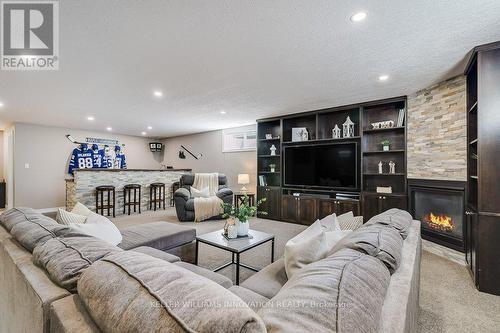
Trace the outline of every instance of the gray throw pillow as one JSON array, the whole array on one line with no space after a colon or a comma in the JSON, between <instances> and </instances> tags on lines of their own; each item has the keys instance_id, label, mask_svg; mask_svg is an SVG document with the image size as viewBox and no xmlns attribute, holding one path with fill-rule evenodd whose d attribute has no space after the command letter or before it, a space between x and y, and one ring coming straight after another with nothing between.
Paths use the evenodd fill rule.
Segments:
<instances>
[{"instance_id":1,"label":"gray throw pillow","mask_svg":"<svg viewBox=\"0 0 500 333\"><path fill-rule=\"evenodd\" d=\"M36 247L33 252L33 262L38 266L45 269L49 275L52 281L71 292L76 292L77 287L77 283L82 273L94 262L110 254L123 251L123 250L104 241L91 236L82 235L74 237L60 237L51 239L43 244Z\"/></svg>"},{"instance_id":2,"label":"gray throw pillow","mask_svg":"<svg viewBox=\"0 0 500 333\"><path fill-rule=\"evenodd\" d=\"M245 302L228 290L204 277L166 261L131 251L127 251L109 256L95 263L83 273L78 283L78 293L89 313L101 330L108 333L129 332L244 332L249 333L266 332L264 324L254 311L247 306Z\"/></svg>"},{"instance_id":3,"label":"gray throw pillow","mask_svg":"<svg viewBox=\"0 0 500 333\"><path fill-rule=\"evenodd\" d=\"M412 216L406 211L397 208L393 208L388 210L373 217L364 225L368 225L377 224L388 225L396 229L400 233L402 238L405 239L408 235L411 224L413 220Z\"/></svg>"},{"instance_id":4,"label":"gray throw pillow","mask_svg":"<svg viewBox=\"0 0 500 333\"><path fill-rule=\"evenodd\" d=\"M354 250L361 251L382 261L389 270L392 275L398 268L401 262L403 240L398 231L390 226L379 224L375 224L373 225L363 226L347 236L344 245L343 243L343 248L349 248Z\"/></svg>"},{"instance_id":5,"label":"gray throw pillow","mask_svg":"<svg viewBox=\"0 0 500 333\"><path fill-rule=\"evenodd\" d=\"M283 287L258 313L264 321L268 332L377 332L381 316L381 312L390 278L387 268L377 259L354 250L344 249L331 256L311 264L303 268L292 277Z\"/></svg>"}]
</instances>

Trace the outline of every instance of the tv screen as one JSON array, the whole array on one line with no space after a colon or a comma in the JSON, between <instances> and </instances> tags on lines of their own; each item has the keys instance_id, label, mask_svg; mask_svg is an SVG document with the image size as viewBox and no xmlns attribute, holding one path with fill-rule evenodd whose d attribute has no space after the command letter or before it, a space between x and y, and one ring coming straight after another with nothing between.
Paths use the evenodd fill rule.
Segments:
<instances>
[{"instance_id":1,"label":"tv screen","mask_svg":"<svg viewBox=\"0 0 500 333\"><path fill-rule=\"evenodd\" d=\"M285 186L310 186L336 188L357 188L356 176L357 160L356 143L348 143L344 144L335 144L303 146L290 146L284 148L285 170L284 180Z\"/></svg>"}]
</instances>

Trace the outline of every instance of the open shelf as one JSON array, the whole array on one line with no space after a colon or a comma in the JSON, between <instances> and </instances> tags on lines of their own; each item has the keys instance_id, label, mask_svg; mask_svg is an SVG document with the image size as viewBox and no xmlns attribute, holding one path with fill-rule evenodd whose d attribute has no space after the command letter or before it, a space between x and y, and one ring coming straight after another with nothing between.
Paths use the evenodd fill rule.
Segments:
<instances>
[{"instance_id":1,"label":"open shelf","mask_svg":"<svg viewBox=\"0 0 500 333\"><path fill-rule=\"evenodd\" d=\"M407 175L404 173L392 173L394 174L388 173L381 173L383 174L377 173L363 173L364 176L403 176Z\"/></svg>"},{"instance_id":2,"label":"open shelf","mask_svg":"<svg viewBox=\"0 0 500 333\"><path fill-rule=\"evenodd\" d=\"M399 150L380 151L364 151L363 154L380 154L397 153L404 153L405 151L406 150L402 150L398 149Z\"/></svg>"},{"instance_id":3,"label":"open shelf","mask_svg":"<svg viewBox=\"0 0 500 333\"><path fill-rule=\"evenodd\" d=\"M279 157L281 156L278 154L274 155L270 155L270 154L268 155L259 155L258 157L266 158Z\"/></svg>"},{"instance_id":4,"label":"open shelf","mask_svg":"<svg viewBox=\"0 0 500 333\"><path fill-rule=\"evenodd\" d=\"M277 138L265 139L267 138L259 139L259 141L279 141L280 139L278 136Z\"/></svg>"},{"instance_id":5,"label":"open shelf","mask_svg":"<svg viewBox=\"0 0 500 333\"><path fill-rule=\"evenodd\" d=\"M390 127L386 128L372 129L367 129L363 130L363 133L367 134L372 133L381 132L394 131L403 130L406 128L403 126L399 127Z\"/></svg>"},{"instance_id":6,"label":"open shelf","mask_svg":"<svg viewBox=\"0 0 500 333\"><path fill-rule=\"evenodd\" d=\"M354 124L354 136L359 137L360 133L360 108L349 108L347 109L340 109L326 110L318 113L318 136L317 136L319 140L331 140L352 139L350 138L345 138L333 139L332 131L336 124L340 130L341 135L343 135L343 125L348 116Z\"/></svg>"}]
</instances>

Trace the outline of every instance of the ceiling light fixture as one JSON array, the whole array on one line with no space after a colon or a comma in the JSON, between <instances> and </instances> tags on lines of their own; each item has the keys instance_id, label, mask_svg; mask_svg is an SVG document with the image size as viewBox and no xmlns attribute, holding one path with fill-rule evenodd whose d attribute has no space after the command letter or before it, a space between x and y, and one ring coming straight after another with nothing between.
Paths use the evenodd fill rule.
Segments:
<instances>
[{"instance_id":1,"label":"ceiling light fixture","mask_svg":"<svg viewBox=\"0 0 500 333\"><path fill-rule=\"evenodd\" d=\"M154 96L158 97L162 97L163 96L163 92L158 90L157 90L153 92Z\"/></svg>"},{"instance_id":2,"label":"ceiling light fixture","mask_svg":"<svg viewBox=\"0 0 500 333\"><path fill-rule=\"evenodd\" d=\"M0 108L4 107L4 103L2 102L0 102Z\"/></svg>"},{"instance_id":3,"label":"ceiling light fixture","mask_svg":"<svg viewBox=\"0 0 500 333\"><path fill-rule=\"evenodd\" d=\"M87 119L89 121L93 121L96 119L92 116L88 116Z\"/></svg>"},{"instance_id":4,"label":"ceiling light fixture","mask_svg":"<svg viewBox=\"0 0 500 333\"><path fill-rule=\"evenodd\" d=\"M379 81L387 81L389 78L389 76L385 74L384 75L380 75L378 78Z\"/></svg>"},{"instance_id":5,"label":"ceiling light fixture","mask_svg":"<svg viewBox=\"0 0 500 333\"><path fill-rule=\"evenodd\" d=\"M358 22L362 21L367 17L367 13L365 12L358 12L351 16L350 19L353 22Z\"/></svg>"},{"instance_id":6,"label":"ceiling light fixture","mask_svg":"<svg viewBox=\"0 0 500 333\"><path fill-rule=\"evenodd\" d=\"M220 111L220 114L224 115L225 113L226 115L226 111Z\"/></svg>"},{"instance_id":7,"label":"ceiling light fixture","mask_svg":"<svg viewBox=\"0 0 500 333\"><path fill-rule=\"evenodd\" d=\"M112 127L107 127L106 130L108 131L112 131Z\"/></svg>"},{"instance_id":8,"label":"ceiling light fixture","mask_svg":"<svg viewBox=\"0 0 500 333\"><path fill-rule=\"evenodd\" d=\"M141 133L144 137L147 133L143 131L142 133L141 131Z\"/></svg>"},{"instance_id":9,"label":"ceiling light fixture","mask_svg":"<svg viewBox=\"0 0 500 333\"><path fill-rule=\"evenodd\" d=\"M148 126L147 128L148 130L152 130L152 126Z\"/></svg>"}]
</instances>

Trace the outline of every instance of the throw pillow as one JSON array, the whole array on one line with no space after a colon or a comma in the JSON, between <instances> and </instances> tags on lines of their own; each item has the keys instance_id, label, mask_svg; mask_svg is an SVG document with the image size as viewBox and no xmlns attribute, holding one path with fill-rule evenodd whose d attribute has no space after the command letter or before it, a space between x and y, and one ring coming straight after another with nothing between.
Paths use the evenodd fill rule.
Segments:
<instances>
[{"instance_id":1,"label":"throw pillow","mask_svg":"<svg viewBox=\"0 0 500 333\"><path fill-rule=\"evenodd\" d=\"M328 248L324 231L320 221L318 220L302 232L288 241L285 246L284 254L285 268L288 278L289 279L298 271L303 267L309 264L324 258L328 253Z\"/></svg>"},{"instance_id":2,"label":"throw pillow","mask_svg":"<svg viewBox=\"0 0 500 333\"><path fill-rule=\"evenodd\" d=\"M77 202L75 206L73 208L71 212L72 213L85 216L87 217L92 213L94 213L91 210L84 205L79 202Z\"/></svg>"},{"instance_id":3,"label":"throw pillow","mask_svg":"<svg viewBox=\"0 0 500 333\"><path fill-rule=\"evenodd\" d=\"M95 237L105 241L113 245L118 245L122 240L122 236L120 232L116 226L107 218L98 214L92 212L87 218L87 222L84 224L79 224L73 223L68 225L75 231Z\"/></svg>"},{"instance_id":4,"label":"throw pillow","mask_svg":"<svg viewBox=\"0 0 500 333\"><path fill-rule=\"evenodd\" d=\"M341 229L340 224L339 226L338 218L335 213L332 214L327 216L320 220L320 222L322 226L325 231L340 231Z\"/></svg>"},{"instance_id":5,"label":"throw pillow","mask_svg":"<svg viewBox=\"0 0 500 333\"><path fill-rule=\"evenodd\" d=\"M336 231L331 231L325 232L326 241L329 251L334 248L334 246L338 244L340 240L352 232L352 230L334 230Z\"/></svg>"},{"instance_id":6,"label":"throw pillow","mask_svg":"<svg viewBox=\"0 0 500 333\"><path fill-rule=\"evenodd\" d=\"M86 222L87 218L86 216L73 213L60 208L59 207L56 217L56 221L60 224L67 225L74 224L83 224Z\"/></svg>"},{"instance_id":7,"label":"throw pillow","mask_svg":"<svg viewBox=\"0 0 500 333\"><path fill-rule=\"evenodd\" d=\"M197 189L193 187L191 187L191 197L195 198L199 197L203 198L207 198L210 196L209 193L209 188L207 187L200 190Z\"/></svg>"},{"instance_id":8,"label":"throw pillow","mask_svg":"<svg viewBox=\"0 0 500 333\"><path fill-rule=\"evenodd\" d=\"M352 211L349 212L341 215L337 217L339 225L341 230L354 230L360 227L363 223L363 217L361 216L357 216L355 217Z\"/></svg>"}]
</instances>

